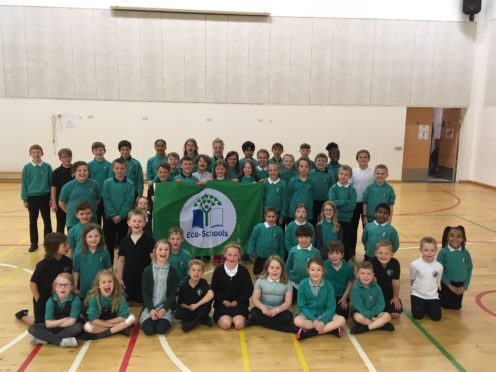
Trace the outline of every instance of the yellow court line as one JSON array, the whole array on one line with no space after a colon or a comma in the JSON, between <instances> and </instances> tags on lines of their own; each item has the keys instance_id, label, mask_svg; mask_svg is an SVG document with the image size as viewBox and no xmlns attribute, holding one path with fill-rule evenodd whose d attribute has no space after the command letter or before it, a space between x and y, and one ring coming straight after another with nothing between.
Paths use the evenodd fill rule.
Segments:
<instances>
[{"instance_id":1,"label":"yellow court line","mask_svg":"<svg viewBox=\"0 0 496 372\"><path fill-rule=\"evenodd\" d=\"M415 240L413 241L420 240L420 239L414 237L410 234L402 230L400 230L396 225L395 227L396 229L400 234L405 235L410 239ZM400 242L401 244L401 239Z\"/></svg>"},{"instance_id":2,"label":"yellow court line","mask_svg":"<svg viewBox=\"0 0 496 372\"><path fill-rule=\"evenodd\" d=\"M246 337L244 329L239 330L240 340L241 350L243 362L243 368L244 372L250 372L250 367L246 342Z\"/></svg>"},{"instance_id":3,"label":"yellow court line","mask_svg":"<svg viewBox=\"0 0 496 372\"><path fill-rule=\"evenodd\" d=\"M11 254L14 248L14 246L11 246L8 250L1 252L0 253L0 257L4 257L10 254L10 252Z\"/></svg>"},{"instance_id":4,"label":"yellow court line","mask_svg":"<svg viewBox=\"0 0 496 372\"><path fill-rule=\"evenodd\" d=\"M298 341L296 338L296 337L293 333L291 336L292 338L294 347L300 363L304 372L308 372L310 371Z\"/></svg>"},{"instance_id":5,"label":"yellow court line","mask_svg":"<svg viewBox=\"0 0 496 372\"><path fill-rule=\"evenodd\" d=\"M28 266L34 262L36 262L39 256L39 255L38 251L36 254L31 255L29 259L27 260L21 265L6 277L2 280L0 282L0 287L2 286L18 273Z\"/></svg>"}]
</instances>

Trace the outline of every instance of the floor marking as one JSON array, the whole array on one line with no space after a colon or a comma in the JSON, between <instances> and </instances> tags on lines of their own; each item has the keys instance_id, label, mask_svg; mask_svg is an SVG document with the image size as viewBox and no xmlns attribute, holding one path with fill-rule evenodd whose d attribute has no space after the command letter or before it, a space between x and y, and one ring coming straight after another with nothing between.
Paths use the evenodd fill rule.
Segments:
<instances>
[{"instance_id":1,"label":"floor marking","mask_svg":"<svg viewBox=\"0 0 496 372\"><path fill-rule=\"evenodd\" d=\"M346 325L344 325L344 329L350 340L358 353L362 359L368 370L368 371L372 372L376 372L377 371L365 352L354 335L350 333L350 328Z\"/></svg>"},{"instance_id":2,"label":"floor marking","mask_svg":"<svg viewBox=\"0 0 496 372\"><path fill-rule=\"evenodd\" d=\"M27 330L23 332L0 349L0 354L6 351L23 339L25 337L28 335L28 331Z\"/></svg>"},{"instance_id":3,"label":"floor marking","mask_svg":"<svg viewBox=\"0 0 496 372\"><path fill-rule=\"evenodd\" d=\"M84 342L76 357L73 362L68 371L71 372L76 372L84 357L91 344L92 340L89 340Z\"/></svg>"},{"instance_id":4,"label":"floor marking","mask_svg":"<svg viewBox=\"0 0 496 372\"><path fill-rule=\"evenodd\" d=\"M133 351L139 334L140 329L140 325L139 321L136 324L128 344L125 355L124 356L119 369L119 372L125 372L127 369L127 367L132 356ZM138 318L139 319L139 315Z\"/></svg>"},{"instance_id":5,"label":"floor marking","mask_svg":"<svg viewBox=\"0 0 496 372\"><path fill-rule=\"evenodd\" d=\"M445 190L441 192L443 192L448 194L452 196L456 199L456 203L448 207L427 211L423 211L408 213L397 213L399 214L394 213L394 216L406 216L422 214L427 214L439 212L448 210L452 209L456 207L461 203L461 199L455 194L451 192Z\"/></svg>"},{"instance_id":6,"label":"floor marking","mask_svg":"<svg viewBox=\"0 0 496 372\"><path fill-rule=\"evenodd\" d=\"M27 266L32 263L33 259L37 259L38 255L37 254L32 256L20 266L18 266L7 264L0 264L0 266L13 268L15 267L15 270L10 274L2 280L0 282L0 287L3 285L15 276L18 272L23 271L23 269Z\"/></svg>"},{"instance_id":7,"label":"floor marking","mask_svg":"<svg viewBox=\"0 0 496 372\"><path fill-rule=\"evenodd\" d=\"M26 370L26 369L34 358L35 358L37 354L40 350L43 345L41 344L37 344L32 350L26 359L18 369L17 371L20 372L22 372Z\"/></svg>"},{"instance_id":8,"label":"floor marking","mask_svg":"<svg viewBox=\"0 0 496 372\"><path fill-rule=\"evenodd\" d=\"M250 367L246 342L246 337L244 328L239 331L239 333L241 350L243 363L243 368L244 372L250 372Z\"/></svg>"},{"instance_id":9,"label":"floor marking","mask_svg":"<svg viewBox=\"0 0 496 372\"><path fill-rule=\"evenodd\" d=\"M409 238L415 241L417 239L414 236L402 230L400 230L396 225L396 229L400 234L405 235Z\"/></svg>"},{"instance_id":10,"label":"floor marking","mask_svg":"<svg viewBox=\"0 0 496 372\"><path fill-rule=\"evenodd\" d=\"M10 254L10 252L11 254L14 248L12 245L9 249L0 253L0 257L4 257Z\"/></svg>"},{"instance_id":11,"label":"floor marking","mask_svg":"<svg viewBox=\"0 0 496 372\"><path fill-rule=\"evenodd\" d=\"M473 224L483 229L487 230L491 232L496 233L496 230L494 230L485 226L468 219L458 215L456 215L454 216L463 220Z\"/></svg>"},{"instance_id":12,"label":"floor marking","mask_svg":"<svg viewBox=\"0 0 496 372\"><path fill-rule=\"evenodd\" d=\"M297 356L300 363L304 372L308 372L310 371L307 363L306 362L303 352L296 337L297 336L293 334L291 335L294 347L296 351Z\"/></svg>"},{"instance_id":13,"label":"floor marking","mask_svg":"<svg viewBox=\"0 0 496 372\"><path fill-rule=\"evenodd\" d=\"M482 292L476 295L475 300L476 304L484 311L489 314L496 317L496 313L486 307L482 302L482 298L486 296L487 294L496 293L496 290L491 290L483 292Z\"/></svg>"},{"instance_id":14,"label":"floor marking","mask_svg":"<svg viewBox=\"0 0 496 372\"><path fill-rule=\"evenodd\" d=\"M181 362L181 361L174 353L169 345L165 336L163 335L159 335L158 337L161 345L163 349L169 358L178 369L183 372L191 372L191 370Z\"/></svg>"},{"instance_id":15,"label":"floor marking","mask_svg":"<svg viewBox=\"0 0 496 372\"><path fill-rule=\"evenodd\" d=\"M408 311L404 310L404 312L408 318L433 345L456 367L460 371L466 371L456 360L430 333L415 319L412 316Z\"/></svg>"}]
</instances>

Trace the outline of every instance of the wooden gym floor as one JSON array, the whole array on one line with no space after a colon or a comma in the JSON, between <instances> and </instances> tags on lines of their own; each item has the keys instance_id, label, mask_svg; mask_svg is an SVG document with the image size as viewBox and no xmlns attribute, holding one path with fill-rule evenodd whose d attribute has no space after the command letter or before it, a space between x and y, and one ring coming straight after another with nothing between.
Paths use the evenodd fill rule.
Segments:
<instances>
[{"instance_id":1,"label":"wooden gym floor","mask_svg":"<svg viewBox=\"0 0 496 372\"><path fill-rule=\"evenodd\" d=\"M25 326L12 315L21 308L32 309L29 282L31 272L42 255L43 249L29 255L28 218L19 198L20 184L0 184L0 371L20 370L105 370L135 371L139 370L246 371L276 370L285 371L332 370L388 370L392 371L491 370L496 348L496 191L470 184L406 184L396 183L395 188L398 196L392 224L399 230L401 241L400 249L396 256L402 264L401 285L401 298L407 311L395 322L396 330L393 334L379 331L353 337L347 334L340 339L327 335L299 342L291 335L255 327L240 331L222 331L215 326L212 330L202 326L185 335L177 324L165 337L147 337L141 332L133 332L131 338L119 335L108 339L83 343L76 349L63 349L52 346L33 347L29 342ZM425 236L432 236L439 240L445 225L465 225L469 242L468 246L474 262L474 270L470 288L466 294L461 311L443 311L443 320L437 323L428 320L414 321L409 314L410 307L408 271L409 263L419 256L418 241ZM207 280L211 278L211 266L206 271ZM361 246L358 250L359 257L363 252ZM133 312L137 314L140 310L133 307Z\"/></svg>"}]
</instances>

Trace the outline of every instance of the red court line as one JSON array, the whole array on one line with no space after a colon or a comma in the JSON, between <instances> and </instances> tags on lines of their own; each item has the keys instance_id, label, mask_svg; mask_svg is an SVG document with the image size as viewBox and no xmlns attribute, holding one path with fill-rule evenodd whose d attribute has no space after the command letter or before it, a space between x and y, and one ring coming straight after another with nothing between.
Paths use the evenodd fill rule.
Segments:
<instances>
[{"instance_id":1,"label":"red court line","mask_svg":"<svg viewBox=\"0 0 496 372\"><path fill-rule=\"evenodd\" d=\"M18 369L17 371L20 372L24 372L31 362L35 357L42 347L43 346L42 344L38 344L33 348L31 352L26 359Z\"/></svg>"},{"instance_id":2,"label":"red court line","mask_svg":"<svg viewBox=\"0 0 496 372\"><path fill-rule=\"evenodd\" d=\"M394 216L402 216L413 215L424 214L435 213L444 211L452 209L458 206L461 202L461 198L459 197L455 194L451 192L447 191L444 190L443 192L448 194L452 196L456 199L456 203L448 207L433 210L416 212L408 213L402 213L398 214L394 213Z\"/></svg>"},{"instance_id":3,"label":"red court line","mask_svg":"<svg viewBox=\"0 0 496 372\"><path fill-rule=\"evenodd\" d=\"M496 313L487 308L482 302L482 298L488 294L495 293L496 293L496 290L491 290L483 292L482 292L476 295L475 300L476 304L484 311L491 315L496 317Z\"/></svg>"},{"instance_id":4,"label":"red court line","mask_svg":"<svg viewBox=\"0 0 496 372\"><path fill-rule=\"evenodd\" d=\"M134 349L139 334L140 328L139 320L138 321L134 329L127 347L127 349L122 361L119 370L119 372L124 372L126 371Z\"/></svg>"}]
</instances>

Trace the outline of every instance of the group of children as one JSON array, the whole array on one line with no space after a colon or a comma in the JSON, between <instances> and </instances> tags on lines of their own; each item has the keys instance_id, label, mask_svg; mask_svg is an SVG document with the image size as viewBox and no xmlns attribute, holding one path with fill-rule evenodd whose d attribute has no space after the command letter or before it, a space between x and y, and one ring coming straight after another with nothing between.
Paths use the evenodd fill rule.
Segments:
<instances>
[{"instance_id":1,"label":"group of children","mask_svg":"<svg viewBox=\"0 0 496 372\"><path fill-rule=\"evenodd\" d=\"M277 143L272 147L273 157L265 150L259 150L253 160L255 145L247 140L242 146L245 157L240 160L237 152L231 150L223 160L223 142L219 138L213 141L213 156L200 155L194 138L185 142L183 159L176 153L165 154L166 144L164 140L155 141L156 155L147 161L148 198L143 197L143 174L140 163L130 155L131 145L127 140L119 142L121 157L110 163L104 159L105 146L97 141L91 146L95 159L89 163L79 161L71 164L71 151L63 148L59 153L61 166L52 173L51 167L41 160L42 148L35 144L30 149L32 161L23 168L21 196L30 214L31 252L38 248L37 218L40 210L45 224L45 259L39 262L31 280L35 317L31 318L25 309L15 315L28 323L35 342L46 342L63 346L77 346L74 336L82 332L85 339L103 338L116 333L126 334L136 319L129 312L128 301L145 304L138 321L146 335L166 333L175 317L182 320L182 330L189 331L201 323L211 327L210 308L214 307L213 318L222 329L259 325L286 332L296 332L298 340L333 331L337 336L349 315L353 320L352 334L376 329L395 330L389 319L400 316L402 305L399 295L400 265L393 255L399 248L398 233L391 224L395 195L393 188L386 182L387 166L378 164L373 171L368 167L370 153L361 149L356 156L358 167L353 170L348 166L339 164L340 148L333 142L327 146L328 155L319 152L314 162L309 159L310 146L302 143L298 162L289 154L282 156L283 146ZM217 260L210 287L203 277L203 262L195 259L182 247L182 229L171 228L168 239L155 242L151 233L149 206L153 205L155 184L169 181L195 183L223 180L237 182L264 182L264 222L255 226L246 251L254 258L253 273L259 276L254 287L247 269L239 263L242 253L241 246L229 243L224 250L224 261ZM443 235L443 248L436 259L437 244L431 237L421 240L421 258L413 262L410 268L412 315L420 320L426 312L433 320L441 319L441 307L459 309L470 280L472 263L465 245L466 238L463 227L448 227ZM365 249L364 262L357 265L356 277L348 260L355 258L358 225L361 219L365 227L361 238ZM51 233L50 206L57 214L57 233ZM115 246L120 249L115 274L112 269ZM298 312L294 318L290 308L296 300ZM62 233L67 225L69 239ZM67 169L71 169L73 179L69 178ZM253 308L248 310L251 297Z\"/></svg>"}]
</instances>

